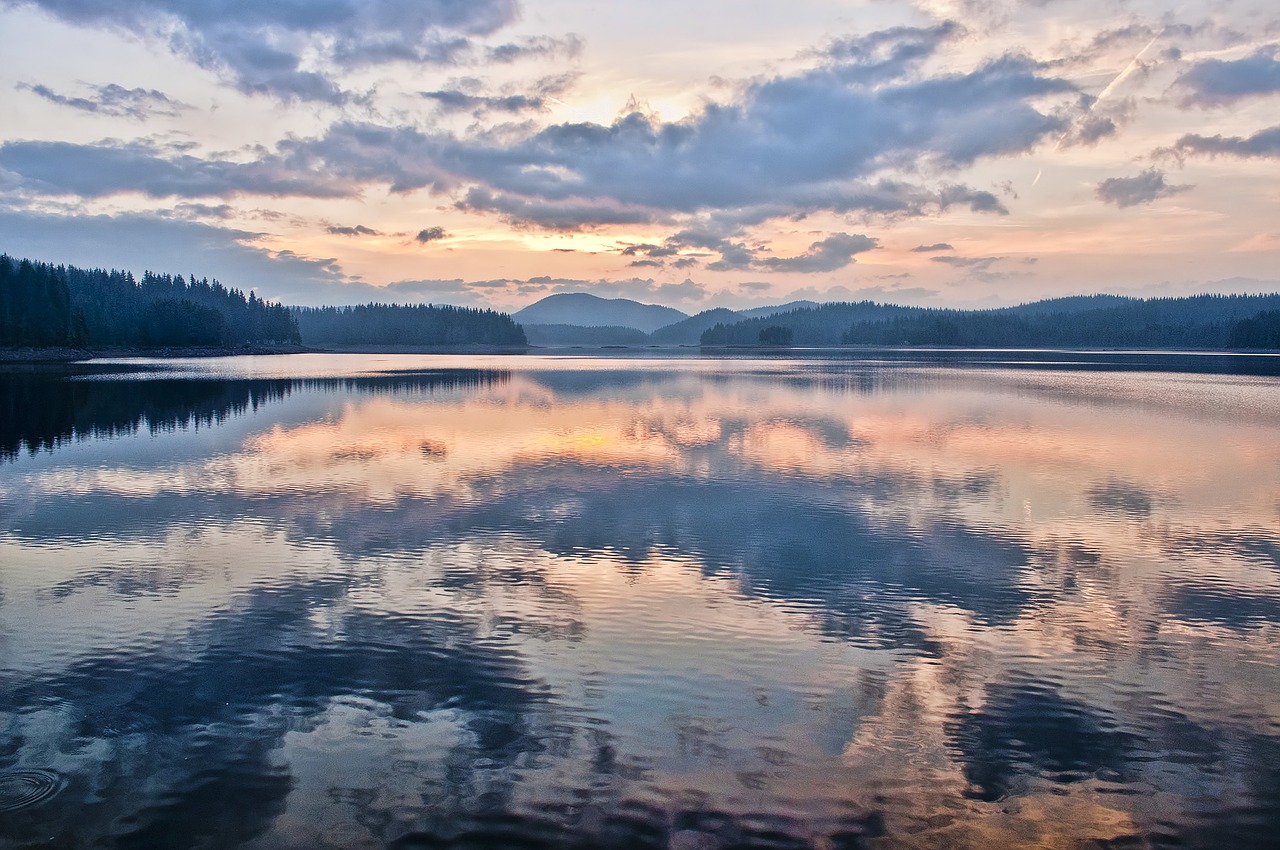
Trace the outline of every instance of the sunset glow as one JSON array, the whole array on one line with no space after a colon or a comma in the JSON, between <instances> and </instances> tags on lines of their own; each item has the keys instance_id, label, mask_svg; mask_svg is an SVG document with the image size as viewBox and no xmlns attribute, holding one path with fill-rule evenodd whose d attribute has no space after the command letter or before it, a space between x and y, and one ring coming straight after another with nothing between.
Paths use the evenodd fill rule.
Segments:
<instances>
[{"instance_id":1,"label":"sunset glow","mask_svg":"<svg viewBox=\"0 0 1280 850\"><path fill-rule=\"evenodd\" d=\"M985 306L1099 291L1138 295L1275 291L1280 234L1276 229L1280 23L1270 4L1249 0L1175 9L1145 0L1115 8L1087 0L1049 4L812 0L767 4L653 2L642 11L566 0L480 0L464 6L384 0L237 12L214 0L92 4L3 0L0 27L9 37L0 61L6 120L0 131L0 227L7 252L80 264L206 274L289 304L428 301L514 310L550 293L576 291L669 304L687 312L793 300L875 300L924 305Z\"/></svg>"}]
</instances>

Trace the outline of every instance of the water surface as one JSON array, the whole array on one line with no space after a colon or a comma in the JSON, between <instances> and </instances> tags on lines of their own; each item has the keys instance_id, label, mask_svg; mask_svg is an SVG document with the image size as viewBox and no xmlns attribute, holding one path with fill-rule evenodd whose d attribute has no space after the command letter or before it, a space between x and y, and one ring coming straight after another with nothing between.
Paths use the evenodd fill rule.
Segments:
<instances>
[{"instance_id":1,"label":"water surface","mask_svg":"<svg viewBox=\"0 0 1280 850\"><path fill-rule=\"evenodd\" d=\"M1280 830L1280 385L1274 359L990 352L876 357L683 358L324 356L118 363L9 371L0 383L0 847L622 847L726 848L1273 847Z\"/></svg>"}]
</instances>

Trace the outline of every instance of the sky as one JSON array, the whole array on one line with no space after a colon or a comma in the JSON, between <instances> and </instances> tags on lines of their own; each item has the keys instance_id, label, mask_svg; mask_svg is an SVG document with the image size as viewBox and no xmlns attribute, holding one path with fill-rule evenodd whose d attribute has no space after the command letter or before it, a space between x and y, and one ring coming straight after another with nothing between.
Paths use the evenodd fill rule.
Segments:
<instances>
[{"instance_id":1,"label":"sky","mask_svg":"<svg viewBox=\"0 0 1280 850\"><path fill-rule=\"evenodd\" d=\"M0 105L0 252L54 262L207 276L286 304L445 303L513 310L560 291L662 303L688 312L810 299L979 307L1101 291L1138 296L1280 291L1280 12L1270 0L1170 4L1143 0L821 0L612 3L564 0L0 0Z\"/></svg>"}]
</instances>

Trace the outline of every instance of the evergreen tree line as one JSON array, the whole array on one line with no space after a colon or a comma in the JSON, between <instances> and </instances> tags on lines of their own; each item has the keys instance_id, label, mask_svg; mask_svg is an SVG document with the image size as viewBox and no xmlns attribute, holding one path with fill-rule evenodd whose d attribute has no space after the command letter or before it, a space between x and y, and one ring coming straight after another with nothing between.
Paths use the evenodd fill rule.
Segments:
<instances>
[{"instance_id":1,"label":"evergreen tree line","mask_svg":"<svg viewBox=\"0 0 1280 850\"><path fill-rule=\"evenodd\" d=\"M806 346L853 345L931 345L977 347L1280 348L1280 294L1264 295L1207 295L1179 298L1132 299L1104 296L1059 299L993 310L967 310L908 308L867 302L825 305L712 328L702 334L702 345L751 345L790 344Z\"/></svg>"},{"instance_id":2,"label":"evergreen tree line","mask_svg":"<svg viewBox=\"0 0 1280 850\"><path fill-rule=\"evenodd\" d=\"M531 324L522 326L530 345L538 346L584 345L615 346L645 345L649 343L652 335L638 329L618 326L581 326L562 324Z\"/></svg>"},{"instance_id":3,"label":"evergreen tree line","mask_svg":"<svg viewBox=\"0 0 1280 850\"><path fill-rule=\"evenodd\" d=\"M793 344L808 346L830 346L842 344L844 332L855 322L881 322L919 312L916 308L862 301L853 303L840 302L821 305L815 308L799 308L794 310L732 323L719 322L701 334L701 345L762 345L761 333L776 337L778 332L770 329L781 327L791 329Z\"/></svg>"},{"instance_id":4,"label":"evergreen tree line","mask_svg":"<svg viewBox=\"0 0 1280 850\"><path fill-rule=\"evenodd\" d=\"M0 347L214 347L261 343L299 343L297 323L288 309L207 279L145 272L139 281L130 272L87 269L22 260L0 254Z\"/></svg>"},{"instance_id":5,"label":"evergreen tree line","mask_svg":"<svg viewBox=\"0 0 1280 850\"><path fill-rule=\"evenodd\" d=\"M524 331L509 315L486 309L425 305L370 304L344 307L293 308L303 340L310 345L379 345L444 346L464 344L476 344L500 346L522 346L527 344Z\"/></svg>"},{"instance_id":6,"label":"evergreen tree line","mask_svg":"<svg viewBox=\"0 0 1280 850\"><path fill-rule=\"evenodd\" d=\"M442 346L465 344L520 346L527 343L522 329L506 313L448 306L371 304L355 307L287 308L208 279L145 272L139 280L130 272L55 265L0 255L0 347L145 348L231 347L249 344L371 345Z\"/></svg>"},{"instance_id":7,"label":"evergreen tree line","mask_svg":"<svg viewBox=\"0 0 1280 850\"><path fill-rule=\"evenodd\" d=\"M1251 318L1243 319L1235 323L1230 334L1230 345L1234 348L1253 348L1280 349L1280 310L1265 310Z\"/></svg>"}]
</instances>

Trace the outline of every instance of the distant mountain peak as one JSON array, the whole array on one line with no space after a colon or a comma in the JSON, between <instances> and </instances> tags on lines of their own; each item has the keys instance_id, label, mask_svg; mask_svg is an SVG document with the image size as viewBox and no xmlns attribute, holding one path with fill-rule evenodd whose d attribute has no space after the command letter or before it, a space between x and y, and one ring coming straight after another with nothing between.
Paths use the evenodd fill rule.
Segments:
<instances>
[{"instance_id":1,"label":"distant mountain peak","mask_svg":"<svg viewBox=\"0 0 1280 850\"><path fill-rule=\"evenodd\" d=\"M673 308L654 304L647 304L624 298L604 298L589 293L577 292L550 295L514 313L512 318L523 324L554 325L572 325L588 327L629 327L647 333L687 318L687 314Z\"/></svg>"}]
</instances>

